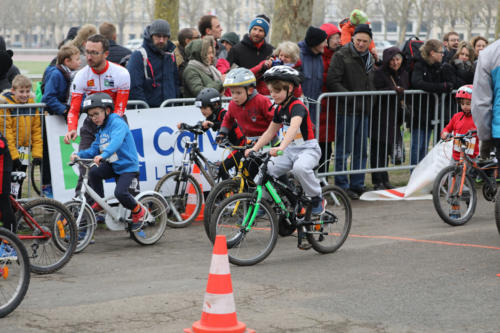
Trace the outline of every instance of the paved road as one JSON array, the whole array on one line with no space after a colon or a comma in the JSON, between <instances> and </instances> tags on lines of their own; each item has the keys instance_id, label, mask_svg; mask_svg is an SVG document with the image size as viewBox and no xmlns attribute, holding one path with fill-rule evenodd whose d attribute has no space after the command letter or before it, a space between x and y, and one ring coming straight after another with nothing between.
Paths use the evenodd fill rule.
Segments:
<instances>
[{"instance_id":1,"label":"paved road","mask_svg":"<svg viewBox=\"0 0 500 333\"><path fill-rule=\"evenodd\" d=\"M430 201L396 202L353 202L354 220L350 238L336 254L324 255L296 249L296 239L290 237L279 239L276 249L265 261L253 267L231 267L238 319L260 332L499 332L500 326L500 238L493 221L493 205L481 198L474 219L465 226L452 228L440 221ZM28 295L18 309L7 318L0 320L0 332L180 332L200 318L212 249L200 224L184 229L168 229L165 238L154 247L141 247L121 233L99 231L96 244L74 258L61 272L48 276L33 276Z\"/></svg>"}]
</instances>

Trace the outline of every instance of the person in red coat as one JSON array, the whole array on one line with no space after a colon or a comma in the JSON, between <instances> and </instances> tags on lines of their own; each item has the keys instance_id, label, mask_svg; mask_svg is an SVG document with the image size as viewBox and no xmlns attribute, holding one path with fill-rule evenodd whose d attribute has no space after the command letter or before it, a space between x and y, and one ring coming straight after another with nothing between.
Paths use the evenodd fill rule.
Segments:
<instances>
[{"instance_id":1,"label":"person in red coat","mask_svg":"<svg viewBox=\"0 0 500 333\"><path fill-rule=\"evenodd\" d=\"M335 98L324 98L321 103L321 107L319 127L320 127L318 140L321 150L322 156L321 154L319 172L328 172L329 168L329 162L332 151L332 143L335 137ZM326 79L331 60L337 49L341 47L340 41L341 33L339 29L333 24L329 23L325 23L319 28L327 33L327 44L322 55L324 68L323 79L323 91L327 93L326 84Z\"/></svg>"}]
</instances>

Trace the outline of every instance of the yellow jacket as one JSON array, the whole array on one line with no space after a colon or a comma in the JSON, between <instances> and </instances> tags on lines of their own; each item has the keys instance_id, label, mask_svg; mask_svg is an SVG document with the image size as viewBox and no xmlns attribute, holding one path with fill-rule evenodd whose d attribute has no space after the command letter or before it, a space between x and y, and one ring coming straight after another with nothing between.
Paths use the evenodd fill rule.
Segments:
<instances>
[{"instance_id":1,"label":"yellow jacket","mask_svg":"<svg viewBox=\"0 0 500 333\"><path fill-rule=\"evenodd\" d=\"M7 139L11 156L13 160L20 158L19 157L18 147L30 147L32 158L42 158L43 152L43 147L41 127L41 116L38 109L25 108L19 109L14 108L12 109L0 109L0 130ZM5 90L0 96L0 104L19 104L10 90ZM33 94L28 100L28 104L35 103ZM29 114L36 114L34 116Z\"/></svg>"}]
</instances>

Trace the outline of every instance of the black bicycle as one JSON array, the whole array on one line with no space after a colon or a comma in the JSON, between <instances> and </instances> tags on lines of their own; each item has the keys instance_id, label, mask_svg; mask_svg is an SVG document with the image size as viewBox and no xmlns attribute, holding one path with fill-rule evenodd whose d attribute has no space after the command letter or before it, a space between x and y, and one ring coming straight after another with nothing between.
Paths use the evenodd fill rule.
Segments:
<instances>
[{"instance_id":1,"label":"black bicycle","mask_svg":"<svg viewBox=\"0 0 500 333\"><path fill-rule=\"evenodd\" d=\"M244 266L257 264L266 258L272 251L276 243L278 234L285 236L290 235L297 230L298 248L306 250L312 247L319 253L331 253L340 248L348 237L352 221L352 211L349 199L345 192L334 184L322 187L322 197L326 199L325 212L318 216L312 216L312 202L310 198L306 197L302 189L297 183L291 182L285 183L267 173L270 157L269 153L259 153L251 152L250 158L260 161L261 165L256 180L257 187L254 192L237 194L221 202L211 219L210 228L210 238L213 243L217 234L226 234L229 261L234 264ZM264 192L268 194L268 198L264 198Z\"/></svg>"}]
</instances>

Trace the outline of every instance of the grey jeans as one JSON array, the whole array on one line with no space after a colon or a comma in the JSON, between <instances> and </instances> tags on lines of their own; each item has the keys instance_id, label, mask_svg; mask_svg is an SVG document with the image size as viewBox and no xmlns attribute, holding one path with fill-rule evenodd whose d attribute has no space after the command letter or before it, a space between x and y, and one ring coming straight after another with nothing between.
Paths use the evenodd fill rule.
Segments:
<instances>
[{"instance_id":1,"label":"grey jeans","mask_svg":"<svg viewBox=\"0 0 500 333\"><path fill-rule=\"evenodd\" d=\"M316 139L311 139L299 145L290 144L284 151L283 155L272 158L270 163L268 165L268 170L269 174L275 177L279 177L289 171L291 171L294 176L300 183L306 195L310 197L317 197L321 195L321 185L313 170L318 165L321 155L321 150Z\"/></svg>"}]
</instances>

